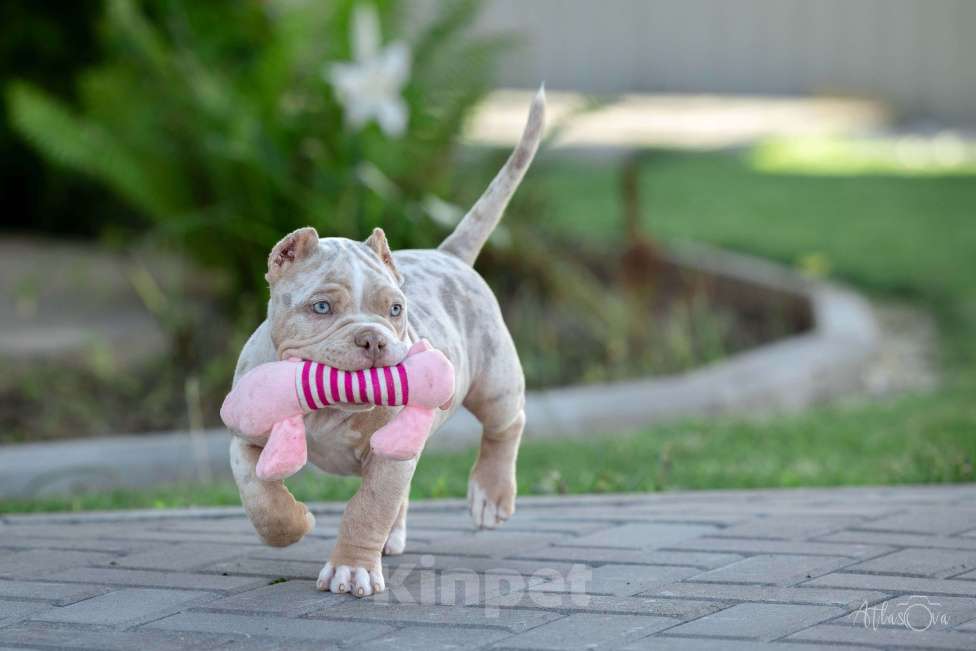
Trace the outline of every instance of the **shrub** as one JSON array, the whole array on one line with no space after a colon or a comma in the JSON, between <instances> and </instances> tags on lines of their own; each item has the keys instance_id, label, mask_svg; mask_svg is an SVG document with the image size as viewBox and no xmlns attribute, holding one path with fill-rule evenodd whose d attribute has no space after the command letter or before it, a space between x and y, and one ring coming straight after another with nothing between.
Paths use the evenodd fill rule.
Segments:
<instances>
[{"instance_id":1,"label":"shrub","mask_svg":"<svg viewBox=\"0 0 976 651\"><path fill-rule=\"evenodd\" d=\"M443 236L444 226L428 213L450 186L448 159L466 115L487 89L497 40L462 37L477 11L474 0L443 3L438 13L411 32L404 4L396 0L315 2L225 0L218 2L108 0L100 35L104 59L78 76L78 106L71 106L22 81L6 89L12 126L49 160L92 176L118 194L151 224L150 237L191 253L200 263L230 272L232 308L251 302L263 291L266 254L278 238L293 229L311 223L324 234L361 238L381 224L396 247L428 247ZM378 18L384 44L403 40L412 60L401 94L408 116L403 132L375 120L352 125L357 115L336 91L335 64L352 61L376 34L368 31L370 14Z\"/></svg>"}]
</instances>

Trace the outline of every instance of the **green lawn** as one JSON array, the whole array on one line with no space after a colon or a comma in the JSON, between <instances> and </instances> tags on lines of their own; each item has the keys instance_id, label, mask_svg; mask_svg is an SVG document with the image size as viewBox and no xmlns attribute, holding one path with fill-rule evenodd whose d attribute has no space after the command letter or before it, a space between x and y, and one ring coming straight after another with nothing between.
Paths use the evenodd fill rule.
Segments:
<instances>
[{"instance_id":1,"label":"green lawn","mask_svg":"<svg viewBox=\"0 0 976 651\"><path fill-rule=\"evenodd\" d=\"M859 405L818 409L807 414L754 423L721 421L693 422L654 427L637 433L578 442L525 442L520 456L519 482L521 494L822 485L973 481L976 477L976 320L976 174L904 174L893 168L883 174L829 174L829 167L810 174L793 173L761 161L754 151L737 154L688 154L649 152L643 165L640 182L648 231L663 240L696 239L793 263L813 259L833 276L879 296L904 298L934 312L941 326L945 384L936 392ZM616 170L604 166L561 162L542 167L528 180L549 196L546 221L592 241L609 241L619 230L618 180ZM128 491L40 501L0 503L0 511L122 508L239 503L232 484L184 486L144 492ZM472 454L428 453L422 458L412 492L415 498L463 496ZM345 499L357 488L355 480L309 476L290 483L301 500Z\"/></svg>"}]
</instances>

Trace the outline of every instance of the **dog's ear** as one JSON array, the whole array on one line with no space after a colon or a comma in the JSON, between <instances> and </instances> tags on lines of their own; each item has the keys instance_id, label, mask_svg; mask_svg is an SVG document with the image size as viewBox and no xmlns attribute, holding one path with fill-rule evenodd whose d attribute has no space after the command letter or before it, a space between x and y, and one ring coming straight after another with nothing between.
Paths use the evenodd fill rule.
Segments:
<instances>
[{"instance_id":1,"label":"dog's ear","mask_svg":"<svg viewBox=\"0 0 976 651\"><path fill-rule=\"evenodd\" d=\"M274 283L296 262L304 258L316 249L319 239L317 231L312 227L305 227L294 231L285 237L274 246L269 256L268 263L268 271L265 277L269 283Z\"/></svg>"},{"instance_id":2,"label":"dog's ear","mask_svg":"<svg viewBox=\"0 0 976 651\"><path fill-rule=\"evenodd\" d=\"M370 236L365 243L380 259L390 271L398 284L402 284L403 279L395 265L393 260L391 251L383 229L379 228L375 228Z\"/></svg>"}]
</instances>

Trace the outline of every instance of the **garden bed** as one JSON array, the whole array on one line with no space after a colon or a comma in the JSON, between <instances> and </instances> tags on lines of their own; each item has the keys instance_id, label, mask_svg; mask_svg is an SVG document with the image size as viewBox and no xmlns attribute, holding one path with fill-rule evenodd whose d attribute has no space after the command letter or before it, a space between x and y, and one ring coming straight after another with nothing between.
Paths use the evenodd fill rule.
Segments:
<instances>
[{"instance_id":1,"label":"garden bed","mask_svg":"<svg viewBox=\"0 0 976 651\"><path fill-rule=\"evenodd\" d=\"M810 305L804 294L778 281L759 284L724 272L720 267L709 266L680 254L657 247L648 249L628 266L629 254L612 251L602 256L591 254L578 260L592 276L589 289L597 295L587 304L584 297L574 301L574 294L553 292L554 297L528 273L515 285L504 287L499 298L508 326L519 349L529 389L542 389L608 382L681 373L810 329L814 323Z\"/></svg>"}]
</instances>

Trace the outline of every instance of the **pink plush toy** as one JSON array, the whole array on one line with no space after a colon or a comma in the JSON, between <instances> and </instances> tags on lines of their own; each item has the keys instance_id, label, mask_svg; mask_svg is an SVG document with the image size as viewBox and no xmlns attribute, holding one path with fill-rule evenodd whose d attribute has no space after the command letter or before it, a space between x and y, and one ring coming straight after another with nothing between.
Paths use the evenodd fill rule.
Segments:
<instances>
[{"instance_id":1,"label":"pink plush toy","mask_svg":"<svg viewBox=\"0 0 976 651\"><path fill-rule=\"evenodd\" d=\"M344 371L314 362L294 359L259 365L242 376L223 403L220 414L226 426L246 436L259 437L268 434L268 439L260 455L256 470L258 478L264 480L280 480L292 475L307 463L307 444L303 416L315 410L337 404L367 404L404 407L393 420L373 434L370 445L373 452L384 457L400 460L412 459L419 453L430 432L436 408L447 409L454 392L454 369L449 360L424 339L412 346L404 360L395 366L351 371Z\"/></svg>"}]
</instances>

